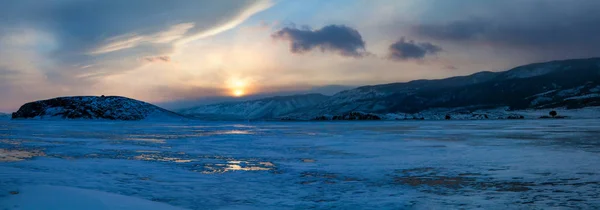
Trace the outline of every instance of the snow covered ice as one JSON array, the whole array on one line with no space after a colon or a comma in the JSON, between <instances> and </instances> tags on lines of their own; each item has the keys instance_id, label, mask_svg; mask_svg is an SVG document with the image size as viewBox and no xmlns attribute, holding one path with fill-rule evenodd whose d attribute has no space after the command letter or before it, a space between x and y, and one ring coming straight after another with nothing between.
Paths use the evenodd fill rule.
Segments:
<instances>
[{"instance_id":1,"label":"snow covered ice","mask_svg":"<svg viewBox=\"0 0 600 210\"><path fill-rule=\"evenodd\" d=\"M0 209L306 209L311 208L360 209L495 209L600 208L600 122L596 119L579 120L414 121L406 122L204 122L198 121L176 122L157 122L0 120Z\"/></svg>"}]
</instances>

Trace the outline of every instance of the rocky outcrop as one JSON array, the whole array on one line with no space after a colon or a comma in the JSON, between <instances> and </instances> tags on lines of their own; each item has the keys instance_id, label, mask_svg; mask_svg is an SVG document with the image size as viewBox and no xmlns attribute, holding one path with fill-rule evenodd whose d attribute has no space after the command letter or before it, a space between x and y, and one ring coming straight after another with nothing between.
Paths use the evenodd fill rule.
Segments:
<instances>
[{"instance_id":1,"label":"rocky outcrop","mask_svg":"<svg viewBox=\"0 0 600 210\"><path fill-rule=\"evenodd\" d=\"M62 97L32 102L24 104L18 111L12 114L12 119L29 119L33 118L38 119L96 119L119 120L141 120L151 118L170 118L174 119L183 117L177 114L148 103L124 97L114 96L110 96L106 97L102 96L77 96L73 97Z\"/></svg>"}]
</instances>

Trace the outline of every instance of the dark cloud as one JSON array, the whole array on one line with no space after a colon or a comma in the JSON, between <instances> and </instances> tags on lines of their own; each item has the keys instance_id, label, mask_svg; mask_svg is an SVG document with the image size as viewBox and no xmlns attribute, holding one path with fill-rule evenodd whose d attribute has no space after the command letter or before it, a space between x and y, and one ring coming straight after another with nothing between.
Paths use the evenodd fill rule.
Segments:
<instances>
[{"instance_id":1,"label":"dark cloud","mask_svg":"<svg viewBox=\"0 0 600 210\"><path fill-rule=\"evenodd\" d=\"M550 59L578 57L600 56L600 27L596 27L600 21L600 14L596 11L600 6L600 1L594 0L581 0L577 1L557 0L553 1L537 0L525 1L511 0L491 2L487 1L474 1L468 0L443 2L439 4L432 4L440 1L428 0L432 5L433 10L426 12L455 11L449 12L450 16L415 24L413 28L414 35L462 44L480 44L488 46L525 50ZM475 15L463 10L466 6L474 11L480 11ZM461 15L456 12L461 10L467 14Z\"/></svg>"},{"instance_id":2,"label":"dark cloud","mask_svg":"<svg viewBox=\"0 0 600 210\"><path fill-rule=\"evenodd\" d=\"M459 68L453 65L447 65L443 67L446 69L451 70L458 70Z\"/></svg>"},{"instance_id":3,"label":"dark cloud","mask_svg":"<svg viewBox=\"0 0 600 210\"><path fill-rule=\"evenodd\" d=\"M389 53L388 57L393 60L401 61L403 60L418 59L422 59L428 55L434 55L443 50L442 48L433 44L428 42L424 42L418 43L412 40L405 41L407 40L405 38L401 38L400 40L390 45L389 49Z\"/></svg>"},{"instance_id":4,"label":"dark cloud","mask_svg":"<svg viewBox=\"0 0 600 210\"><path fill-rule=\"evenodd\" d=\"M293 27L286 27L272 34L273 39L286 40L290 42L290 51L294 53L304 53L312 50L318 47L322 52L329 51L336 52L343 56L356 57L361 57L368 54L365 49L365 43L358 31L352 28L342 25L329 25L317 30L312 30L306 27L300 29Z\"/></svg>"},{"instance_id":5,"label":"dark cloud","mask_svg":"<svg viewBox=\"0 0 600 210\"><path fill-rule=\"evenodd\" d=\"M170 62L171 60L170 56L155 56L153 57L145 57L144 60L148 62Z\"/></svg>"},{"instance_id":6,"label":"dark cloud","mask_svg":"<svg viewBox=\"0 0 600 210\"><path fill-rule=\"evenodd\" d=\"M447 40L455 40L460 41L469 40L473 40L477 39L484 34L491 30L492 26L492 22L474 19L470 19L468 20L463 20L451 22L446 24L432 25L420 25L415 28L418 33L425 36L438 39Z\"/></svg>"},{"instance_id":7,"label":"dark cloud","mask_svg":"<svg viewBox=\"0 0 600 210\"><path fill-rule=\"evenodd\" d=\"M2 67L1 65L0 68L0 79L8 78L9 76L18 75L20 74L20 72L15 70L10 69Z\"/></svg>"}]
</instances>

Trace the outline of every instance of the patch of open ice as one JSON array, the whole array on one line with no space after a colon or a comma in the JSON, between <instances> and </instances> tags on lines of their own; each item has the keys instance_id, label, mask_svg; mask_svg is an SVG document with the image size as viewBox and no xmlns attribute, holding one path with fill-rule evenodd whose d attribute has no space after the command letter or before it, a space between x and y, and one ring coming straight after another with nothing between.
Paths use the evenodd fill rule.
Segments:
<instances>
[{"instance_id":1,"label":"patch of open ice","mask_svg":"<svg viewBox=\"0 0 600 210\"><path fill-rule=\"evenodd\" d=\"M0 149L0 162L11 162L20 161L34 157L39 156L44 156L46 155L42 152L38 151L30 151L10 150Z\"/></svg>"}]
</instances>

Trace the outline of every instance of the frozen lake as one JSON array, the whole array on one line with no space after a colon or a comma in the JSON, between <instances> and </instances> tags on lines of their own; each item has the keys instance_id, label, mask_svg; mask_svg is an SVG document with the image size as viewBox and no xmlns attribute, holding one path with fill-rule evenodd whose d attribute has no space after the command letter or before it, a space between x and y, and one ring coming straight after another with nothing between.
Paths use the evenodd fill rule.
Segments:
<instances>
[{"instance_id":1,"label":"frozen lake","mask_svg":"<svg viewBox=\"0 0 600 210\"><path fill-rule=\"evenodd\" d=\"M128 208L242 209L308 209L312 208L367 209L493 209L600 208L600 120L426 121L396 122L262 122L240 123L212 122L181 122L171 123L147 122L22 121L0 120L0 209L42 209L70 207L76 209Z\"/></svg>"}]
</instances>

